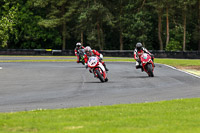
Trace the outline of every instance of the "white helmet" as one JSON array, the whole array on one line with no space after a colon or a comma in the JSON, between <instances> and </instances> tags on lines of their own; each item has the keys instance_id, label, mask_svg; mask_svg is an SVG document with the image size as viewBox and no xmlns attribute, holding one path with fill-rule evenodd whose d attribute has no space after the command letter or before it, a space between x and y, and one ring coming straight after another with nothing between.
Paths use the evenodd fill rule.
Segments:
<instances>
[{"instance_id":1,"label":"white helmet","mask_svg":"<svg viewBox=\"0 0 200 133\"><path fill-rule=\"evenodd\" d=\"M92 49L88 46L87 45L84 49L86 54L89 56L91 56Z\"/></svg>"},{"instance_id":2,"label":"white helmet","mask_svg":"<svg viewBox=\"0 0 200 133\"><path fill-rule=\"evenodd\" d=\"M79 41L77 44L76 42L76 47L81 47L81 43Z\"/></svg>"},{"instance_id":3,"label":"white helmet","mask_svg":"<svg viewBox=\"0 0 200 133\"><path fill-rule=\"evenodd\" d=\"M85 47L85 52L91 52L91 48L88 46Z\"/></svg>"}]
</instances>

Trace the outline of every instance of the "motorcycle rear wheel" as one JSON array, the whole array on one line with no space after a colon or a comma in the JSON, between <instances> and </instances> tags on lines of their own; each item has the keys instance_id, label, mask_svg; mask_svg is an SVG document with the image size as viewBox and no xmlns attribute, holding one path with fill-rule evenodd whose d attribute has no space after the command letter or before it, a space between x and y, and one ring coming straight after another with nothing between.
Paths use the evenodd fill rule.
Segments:
<instances>
[{"instance_id":1,"label":"motorcycle rear wheel","mask_svg":"<svg viewBox=\"0 0 200 133\"><path fill-rule=\"evenodd\" d=\"M96 73L97 74L99 79L100 79L101 82L105 82L105 81L99 70L97 68Z\"/></svg>"}]
</instances>

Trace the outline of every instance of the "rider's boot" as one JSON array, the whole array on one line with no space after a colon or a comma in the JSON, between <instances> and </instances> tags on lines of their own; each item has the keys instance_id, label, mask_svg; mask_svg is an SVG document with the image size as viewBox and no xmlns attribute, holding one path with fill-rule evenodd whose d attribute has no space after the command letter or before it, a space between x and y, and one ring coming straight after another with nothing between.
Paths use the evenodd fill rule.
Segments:
<instances>
[{"instance_id":1,"label":"rider's boot","mask_svg":"<svg viewBox=\"0 0 200 133\"><path fill-rule=\"evenodd\" d=\"M89 72L92 73L92 71L93 70L89 69Z\"/></svg>"},{"instance_id":2,"label":"rider's boot","mask_svg":"<svg viewBox=\"0 0 200 133\"><path fill-rule=\"evenodd\" d=\"M142 67L139 63L137 66L136 64L136 69L142 68Z\"/></svg>"},{"instance_id":3,"label":"rider's boot","mask_svg":"<svg viewBox=\"0 0 200 133\"><path fill-rule=\"evenodd\" d=\"M155 67L155 63L153 62L154 67Z\"/></svg>"},{"instance_id":4,"label":"rider's boot","mask_svg":"<svg viewBox=\"0 0 200 133\"><path fill-rule=\"evenodd\" d=\"M106 71L110 71L109 70L106 66L105 69Z\"/></svg>"},{"instance_id":5,"label":"rider's boot","mask_svg":"<svg viewBox=\"0 0 200 133\"><path fill-rule=\"evenodd\" d=\"M155 68L154 58L152 58L152 61Z\"/></svg>"},{"instance_id":6,"label":"rider's boot","mask_svg":"<svg viewBox=\"0 0 200 133\"><path fill-rule=\"evenodd\" d=\"M104 61L103 63L102 63L105 68L106 71L110 71L109 70L106 66Z\"/></svg>"}]
</instances>

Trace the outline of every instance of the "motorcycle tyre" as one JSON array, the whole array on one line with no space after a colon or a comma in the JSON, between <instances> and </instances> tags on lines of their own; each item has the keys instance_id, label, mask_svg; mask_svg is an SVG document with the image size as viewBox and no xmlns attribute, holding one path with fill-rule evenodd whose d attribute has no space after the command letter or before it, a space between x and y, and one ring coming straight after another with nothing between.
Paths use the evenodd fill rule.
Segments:
<instances>
[{"instance_id":1,"label":"motorcycle tyre","mask_svg":"<svg viewBox=\"0 0 200 133\"><path fill-rule=\"evenodd\" d=\"M108 78L107 79L106 77L105 82L108 82Z\"/></svg>"},{"instance_id":2,"label":"motorcycle tyre","mask_svg":"<svg viewBox=\"0 0 200 133\"><path fill-rule=\"evenodd\" d=\"M97 68L96 73L97 74L99 79L100 79L101 82L105 82L105 81L99 70Z\"/></svg>"},{"instance_id":3,"label":"motorcycle tyre","mask_svg":"<svg viewBox=\"0 0 200 133\"><path fill-rule=\"evenodd\" d=\"M147 64L147 69L149 77L154 77L153 71L152 64Z\"/></svg>"}]
</instances>

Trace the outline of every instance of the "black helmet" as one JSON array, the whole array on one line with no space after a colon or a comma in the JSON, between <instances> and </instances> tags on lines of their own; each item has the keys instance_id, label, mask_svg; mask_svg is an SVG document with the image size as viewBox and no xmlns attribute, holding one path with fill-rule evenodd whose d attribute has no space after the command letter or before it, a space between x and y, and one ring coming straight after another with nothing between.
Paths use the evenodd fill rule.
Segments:
<instances>
[{"instance_id":1,"label":"black helmet","mask_svg":"<svg viewBox=\"0 0 200 133\"><path fill-rule=\"evenodd\" d=\"M142 43L138 42L136 45L136 48L138 51L141 50L142 46Z\"/></svg>"}]
</instances>

